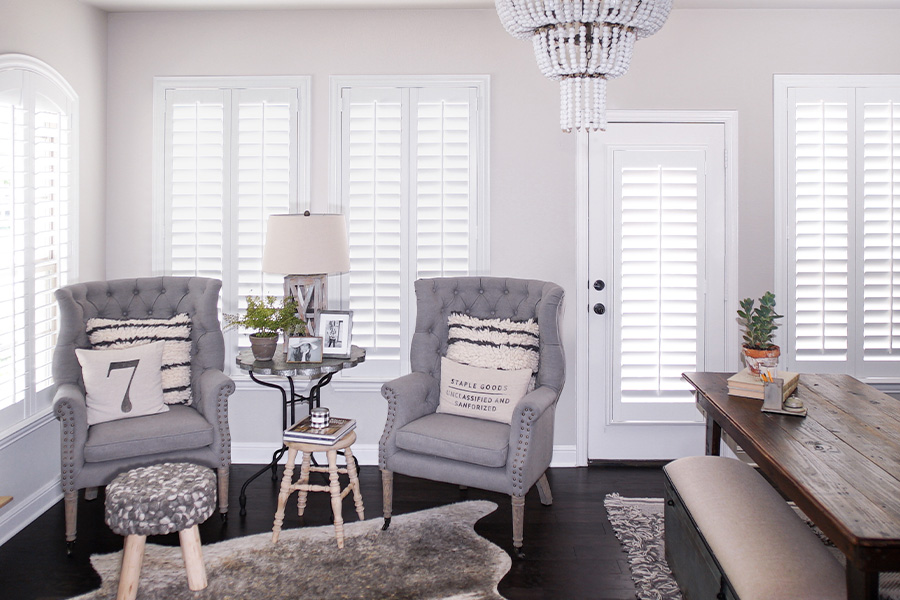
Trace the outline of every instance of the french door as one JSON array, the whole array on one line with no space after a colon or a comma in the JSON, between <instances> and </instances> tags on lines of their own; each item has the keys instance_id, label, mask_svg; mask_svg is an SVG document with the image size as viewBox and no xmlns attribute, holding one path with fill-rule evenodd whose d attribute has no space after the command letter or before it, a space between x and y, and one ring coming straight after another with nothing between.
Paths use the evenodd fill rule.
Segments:
<instances>
[{"instance_id":1,"label":"french door","mask_svg":"<svg viewBox=\"0 0 900 600\"><path fill-rule=\"evenodd\" d=\"M607 131L591 134L588 143L588 269L590 280L588 296L588 459L665 459L703 453L703 423L687 384L681 378L682 371L725 370L727 315L727 233L725 125L721 123L611 123Z\"/></svg>"}]
</instances>

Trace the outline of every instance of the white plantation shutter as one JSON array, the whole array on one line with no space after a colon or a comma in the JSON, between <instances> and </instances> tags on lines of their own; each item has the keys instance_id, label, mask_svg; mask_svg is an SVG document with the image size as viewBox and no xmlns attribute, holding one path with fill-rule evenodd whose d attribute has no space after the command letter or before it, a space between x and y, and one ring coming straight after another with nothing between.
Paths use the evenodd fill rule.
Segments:
<instances>
[{"instance_id":1,"label":"white plantation shutter","mask_svg":"<svg viewBox=\"0 0 900 600\"><path fill-rule=\"evenodd\" d=\"M302 113L307 90L299 83L297 87L239 86L241 78L235 78L233 85L172 87L165 89L164 140L164 188L165 220L160 236L164 242L164 272L174 275L196 275L218 278L223 281L222 310L234 314L246 309L246 295L283 295L283 275L262 273L262 257L267 219L273 214L299 211L301 160L308 160L300 151ZM233 331L226 334L229 345L235 350L245 337Z\"/></svg>"},{"instance_id":2,"label":"white plantation shutter","mask_svg":"<svg viewBox=\"0 0 900 600\"><path fill-rule=\"evenodd\" d=\"M852 140L850 136L851 117L851 98L843 91L805 90L797 95L792 103L794 109L793 130L794 166L792 174L794 229L792 257L788 262L793 268L793 293L788 300L793 323L793 354L798 362L847 361L849 342L851 238L849 228L852 166L848 162Z\"/></svg>"},{"instance_id":3,"label":"white plantation shutter","mask_svg":"<svg viewBox=\"0 0 900 600\"><path fill-rule=\"evenodd\" d=\"M863 359L867 362L892 362L900 360L900 192L900 89L886 90L860 90L857 95L862 114L860 149L862 156L862 179L863 205L862 209L863 297ZM896 372L896 366L878 365L880 374L889 374L880 370L886 367Z\"/></svg>"},{"instance_id":4,"label":"white plantation shutter","mask_svg":"<svg viewBox=\"0 0 900 600\"><path fill-rule=\"evenodd\" d=\"M0 430L49 406L52 383L51 367L58 326L54 290L68 283L73 266L70 262L72 204L74 200L74 121L77 107L74 93L48 68L36 65L29 69L3 69L0 63Z\"/></svg>"},{"instance_id":5,"label":"white plantation shutter","mask_svg":"<svg viewBox=\"0 0 900 600\"><path fill-rule=\"evenodd\" d=\"M417 278L474 274L477 270L479 190L478 155L479 150L478 89L470 87L413 87L354 86L341 88L340 183L343 213L347 214L351 264L343 297L344 304L353 312L354 343L367 349L367 362L354 370L347 378L385 378L399 375L406 361L414 315L413 281Z\"/></svg>"},{"instance_id":6,"label":"white plantation shutter","mask_svg":"<svg viewBox=\"0 0 900 600\"><path fill-rule=\"evenodd\" d=\"M895 361L900 360L900 215L900 196L895 182L900 180L900 88L889 86L896 78L871 76L872 83L843 85L841 78L834 78L835 86L804 87L801 82L785 85L787 134L786 213L788 217L788 286L790 301L785 320L789 366L799 371L846 372L874 383L900 380ZM879 87L877 80L888 83Z\"/></svg>"},{"instance_id":7,"label":"white plantation shutter","mask_svg":"<svg viewBox=\"0 0 900 600\"><path fill-rule=\"evenodd\" d=\"M613 315L620 333L614 351L620 362L613 388L622 401L614 406L615 420L629 420L629 403L680 402L690 399L691 394L681 377L681 372L697 370L701 365L703 332L702 323L702 256L705 179L704 152L691 150L648 151L635 149L615 151L613 157L617 241L620 260L617 277L619 305Z\"/></svg>"}]
</instances>

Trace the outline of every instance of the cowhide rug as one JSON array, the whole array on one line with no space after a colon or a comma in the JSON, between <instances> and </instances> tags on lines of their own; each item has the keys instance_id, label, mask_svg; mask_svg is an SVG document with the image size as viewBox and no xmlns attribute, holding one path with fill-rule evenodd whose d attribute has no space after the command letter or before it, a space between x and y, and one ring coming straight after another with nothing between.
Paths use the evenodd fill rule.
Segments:
<instances>
[{"instance_id":1,"label":"cowhide rug","mask_svg":"<svg viewBox=\"0 0 900 600\"><path fill-rule=\"evenodd\" d=\"M338 550L332 526L284 529L276 545L271 542L271 532L228 540L202 546L209 585L204 591L192 592L188 589L180 548L147 543L138 593L138 599L159 600L318 600L339 599L494 600L504 598L497 592L497 584L511 566L511 560L503 550L475 533L474 522L497 509L496 504L486 501L470 501L394 517L388 531L381 531L382 518L345 523L345 548ZM122 552L91 556L92 565L103 579L99 590L78 597L78 600L102 600L115 598Z\"/></svg>"}]
</instances>

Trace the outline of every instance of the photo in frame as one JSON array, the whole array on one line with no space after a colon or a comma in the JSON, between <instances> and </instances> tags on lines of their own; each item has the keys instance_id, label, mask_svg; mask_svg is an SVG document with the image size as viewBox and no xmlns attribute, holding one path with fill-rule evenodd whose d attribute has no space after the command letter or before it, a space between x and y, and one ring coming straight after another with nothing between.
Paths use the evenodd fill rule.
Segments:
<instances>
[{"instance_id":1,"label":"photo in frame","mask_svg":"<svg viewBox=\"0 0 900 600\"><path fill-rule=\"evenodd\" d=\"M323 339L323 356L330 357L348 358L351 353L351 335L352 311L343 311L323 310L319 312L317 334Z\"/></svg>"},{"instance_id":2,"label":"photo in frame","mask_svg":"<svg viewBox=\"0 0 900 600\"><path fill-rule=\"evenodd\" d=\"M288 346L286 362L291 363L321 363L323 359L323 341L321 337L312 337L293 335L288 338Z\"/></svg>"}]
</instances>

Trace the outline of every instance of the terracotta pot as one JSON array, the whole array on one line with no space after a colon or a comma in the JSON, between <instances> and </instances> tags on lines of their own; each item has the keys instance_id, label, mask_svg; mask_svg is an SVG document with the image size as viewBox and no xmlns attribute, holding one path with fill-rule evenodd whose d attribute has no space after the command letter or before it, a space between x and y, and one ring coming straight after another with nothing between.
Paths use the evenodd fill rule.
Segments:
<instances>
[{"instance_id":1,"label":"terracotta pot","mask_svg":"<svg viewBox=\"0 0 900 600\"><path fill-rule=\"evenodd\" d=\"M765 366L777 366L780 353L780 346L773 346L766 350L762 350L752 349L745 346L741 348L745 357L745 361L751 372L758 375L761 363Z\"/></svg>"},{"instance_id":2,"label":"terracotta pot","mask_svg":"<svg viewBox=\"0 0 900 600\"><path fill-rule=\"evenodd\" d=\"M272 360L277 347L278 336L265 337L252 334L249 337L251 345L251 350L255 359L263 362Z\"/></svg>"}]
</instances>

